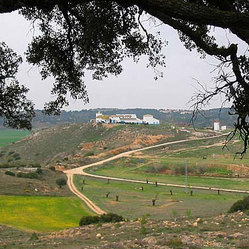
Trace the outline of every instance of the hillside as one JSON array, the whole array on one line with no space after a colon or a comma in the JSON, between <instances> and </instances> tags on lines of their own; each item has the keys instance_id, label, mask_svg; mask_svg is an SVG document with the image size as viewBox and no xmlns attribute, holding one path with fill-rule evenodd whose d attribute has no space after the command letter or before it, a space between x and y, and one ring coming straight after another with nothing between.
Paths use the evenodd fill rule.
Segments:
<instances>
[{"instance_id":1,"label":"hillside","mask_svg":"<svg viewBox=\"0 0 249 249\"><path fill-rule=\"evenodd\" d=\"M93 249L97 248L106 249L117 249L144 248L150 249L154 248L161 249L180 249L184 248L193 249L209 248L216 249L220 248L233 249L244 249L248 248L249 226L249 216L240 212L233 214L224 214L214 217L199 219L201 218L194 219L188 216L180 219L175 219L173 213L171 219L159 221L151 221L146 215L134 221L123 222L114 224L99 224L72 228L57 232L49 233L43 233L37 234L30 232L19 231L5 226L0 226L0 248L23 249L36 248L45 249L49 248L72 249Z\"/></svg>"},{"instance_id":2,"label":"hillside","mask_svg":"<svg viewBox=\"0 0 249 249\"><path fill-rule=\"evenodd\" d=\"M99 156L95 156L101 153L101 157L107 157L114 154L131 149L147 145L155 144L172 138L177 139L183 138L188 136L187 132L179 132L177 135L175 130L171 130L168 125L151 126L141 125L143 126L129 125L96 125L88 123L82 123L80 124L60 125L35 131L30 135L21 140L6 147L3 147L1 151L0 165L17 165L21 166L27 164L39 164L46 165L50 163L67 164L68 162L73 163L78 158L77 163L84 164L88 163L92 161L98 160ZM74 157L74 161L70 160Z\"/></svg>"}]
</instances>

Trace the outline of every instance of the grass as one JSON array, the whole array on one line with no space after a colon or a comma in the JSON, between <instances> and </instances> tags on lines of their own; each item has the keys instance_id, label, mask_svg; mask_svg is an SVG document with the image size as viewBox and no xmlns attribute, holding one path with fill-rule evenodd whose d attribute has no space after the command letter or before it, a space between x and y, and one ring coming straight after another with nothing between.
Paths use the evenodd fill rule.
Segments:
<instances>
[{"instance_id":1,"label":"grass","mask_svg":"<svg viewBox=\"0 0 249 249\"><path fill-rule=\"evenodd\" d=\"M129 166L124 166L118 161L113 163L109 163L104 166L97 168L88 169L87 171L98 175L117 177L116 176L123 178L139 180L144 180L149 179L149 181L156 181L165 183L180 184L185 184L185 175L171 175L156 173L146 173L141 166L141 168L133 167L135 168L129 168ZM249 190L249 179L243 178L235 178L231 179L229 178L207 177L203 176L188 176L188 184L193 185L211 187L223 188L234 189Z\"/></svg>"},{"instance_id":2,"label":"grass","mask_svg":"<svg viewBox=\"0 0 249 249\"><path fill-rule=\"evenodd\" d=\"M2 147L10 144L20 140L30 134L30 132L25 130L6 129L5 129L4 127L4 129L0 129L0 147Z\"/></svg>"},{"instance_id":3,"label":"grass","mask_svg":"<svg viewBox=\"0 0 249 249\"><path fill-rule=\"evenodd\" d=\"M3 169L0 168L0 195L17 195L22 196L26 195L35 196L39 195L40 196L63 196L68 197L73 195L67 186L62 187L64 188L59 188L56 183L56 179L66 176L62 173L57 171L55 172L50 170L44 169L40 175L41 178L37 179L30 179L19 177L6 175L4 172L9 169ZM22 169L10 169L9 170L16 173L20 170L22 171Z\"/></svg>"},{"instance_id":4,"label":"grass","mask_svg":"<svg viewBox=\"0 0 249 249\"><path fill-rule=\"evenodd\" d=\"M192 217L203 217L217 215L226 212L234 202L243 197L245 195L239 194L223 193L220 195L211 191L199 191L195 190L192 197L189 193L185 193L184 189L175 188L171 188L163 186L159 186L143 184L138 184L119 182L111 180L108 185L107 180L103 180L80 176L75 176L74 179L75 184L80 191L104 210L109 212L113 212L128 218L134 219L146 214L150 214L152 219L160 219L189 216L190 212ZM156 205L152 207L152 199L156 199ZM82 179L85 178L86 185L82 185ZM110 192L109 197L106 199L106 193ZM144 191L140 190L141 186L144 186ZM170 190L173 190L173 195L170 195ZM119 201L116 201L117 194L119 197Z\"/></svg>"},{"instance_id":5,"label":"grass","mask_svg":"<svg viewBox=\"0 0 249 249\"><path fill-rule=\"evenodd\" d=\"M114 177L118 175L119 177L131 179L142 180L148 179L151 181L155 181L176 184L185 184L185 165L187 164L189 173L188 180L188 184L193 185L211 187L234 189L249 190L249 178L228 178L228 176L232 176L234 173L230 167L241 165L246 167L249 163L249 160L247 154L242 160L238 159L234 160L234 153L239 150L240 143L237 142L230 144L231 151L223 151L221 146L216 146L217 143L222 141L221 138L213 138L206 140L192 141L144 151L141 155L136 155L126 158L122 158L105 164L99 167L91 168L87 169L87 171L97 175L110 176ZM249 174L238 171L239 175ZM204 148L203 146L209 146L212 145L216 145L213 147Z\"/></svg>"},{"instance_id":6,"label":"grass","mask_svg":"<svg viewBox=\"0 0 249 249\"><path fill-rule=\"evenodd\" d=\"M70 227L78 226L79 221L82 216L90 215L90 213L83 207L82 203L78 198L72 197L48 197L26 196L0 196L0 223L3 224L12 226L20 229L27 230L32 230L40 232L44 232L55 231Z\"/></svg>"}]
</instances>

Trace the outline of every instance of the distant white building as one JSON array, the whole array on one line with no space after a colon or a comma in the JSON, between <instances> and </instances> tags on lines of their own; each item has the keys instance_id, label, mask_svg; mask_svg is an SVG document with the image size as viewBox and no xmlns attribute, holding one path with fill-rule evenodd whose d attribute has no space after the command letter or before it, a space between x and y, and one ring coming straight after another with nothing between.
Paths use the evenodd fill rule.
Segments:
<instances>
[{"instance_id":1,"label":"distant white building","mask_svg":"<svg viewBox=\"0 0 249 249\"><path fill-rule=\"evenodd\" d=\"M215 131L220 131L220 122L216 120L216 122L215 120L213 126L214 130Z\"/></svg>"},{"instance_id":2,"label":"distant white building","mask_svg":"<svg viewBox=\"0 0 249 249\"><path fill-rule=\"evenodd\" d=\"M110 121L109 116L105 115L104 116L101 112L97 112L99 113L96 113L96 123L110 123Z\"/></svg>"},{"instance_id":3,"label":"distant white building","mask_svg":"<svg viewBox=\"0 0 249 249\"><path fill-rule=\"evenodd\" d=\"M100 112L96 113L96 123L101 123L124 124L143 124L158 125L160 122L151 115L148 114L143 116L143 120L137 118L136 114L124 114L108 115L104 115Z\"/></svg>"},{"instance_id":4,"label":"distant white building","mask_svg":"<svg viewBox=\"0 0 249 249\"><path fill-rule=\"evenodd\" d=\"M115 115L111 115L110 118L110 123L118 123L135 124L142 124L142 120L138 118L137 118L136 114L117 114Z\"/></svg>"},{"instance_id":5,"label":"distant white building","mask_svg":"<svg viewBox=\"0 0 249 249\"><path fill-rule=\"evenodd\" d=\"M155 119L152 115L146 114L148 115L144 115L143 118L143 123L147 124L156 125L157 125L161 122L157 119Z\"/></svg>"},{"instance_id":6,"label":"distant white building","mask_svg":"<svg viewBox=\"0 0 249 249\"><path fill-rule=\"evenodd\" d=\"M221 126L221 130L223 131L227 130L227 126L223 125L225 126Z\"/></svg>"}]
</instances>

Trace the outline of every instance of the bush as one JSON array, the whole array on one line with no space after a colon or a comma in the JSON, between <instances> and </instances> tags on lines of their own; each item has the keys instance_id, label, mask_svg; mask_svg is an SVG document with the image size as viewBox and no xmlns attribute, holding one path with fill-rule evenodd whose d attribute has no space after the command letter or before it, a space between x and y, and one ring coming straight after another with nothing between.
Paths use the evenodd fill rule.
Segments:
<instances>
[{"instance_id":1,"label":"bush","mask_svg":"<svg viewBox=\"0 0 249 249\"><path fill-rule=\"evenodd\" d=\"M11 171L6 171L5 174L11 176L15 176L15 173Z\"/></svg>"},{"instance_id":2,"label":"bush","mask_svg":"<svg viewBox=\"0 0 249 249\"><path fill-rule=\"evenodd\" d=\"M239 200L233 204L229 211L229 213L232 213L238 211L244 211L249 210L249 196L245 197L243 200Z\"/></svg>"},{"instance_id":3,"label":"bush","mask_svg":"<svg viewBox=\"0 0 249 249\"><path fill-rule=\"evenodd\" d=\"M60 188L65 185L67 184L65 183L67 183L65 178L58 178L56 181L56 183Z\"/></svg>"},{"instance_id":4,"label":"bush","mask_svg":"<svg viewBox=\"0 0 249 249\"><path fill-rule=\"evenodd\" d=\"M21 158L20 154L19 153L15 153L11 156L16 160L20 160Z\"/></svg>"},{"instance_id":5,"label":"bush","mask_svg":"<svg viewBox=\"0 0 249 249\"><path fill-rule=\"evenodd\" d=\"M52 171L56 171L56 170L54 166L51 166L48 168Z\"/></svg>"},{"instance_id":6,"label":"bush","mask_svg":"<svg viewBox=\"0 0 249 249\"><path fill-rule=\"evenodd\" d=\"M124 218L123 217L116 214L111 213L107 213L100 216L85 216L80 219L79 226L87 225L91 224L102 223L119 222L124 220Z\"/></svg>"},{"instance_id":7,"label":"bush","mask_svg":"<svg viewBox=\"0 0 249 249\"><path fill-rule=\"evenodd\" d=\"M37 173L31 172L28 173L18 172L16 176L18 177L25 178L34 179L38 179L39 177L39 175Z\"/></svg>"},{"instance_id":8,"label":"bush","mask_svg":"<svg viewBox=\"0 0 249 249\"><path fill-rule=\"evenodd\" d=\"M108 214L104 214L100 216L100 222L118 222L123 221L123 217L113 213L106 213Z\"/></svg>"},{"instance_id":9,"label":"bush","mask_svg":"<svg viewBox=\"0 0 249 249\"><path fill-rule=\"evenodd\" d=\"M83 217L80 219L79 226L87 225L91 224L95 224L100 222L99 216L86 216L84 217Z\"/></svg>"},{"instance_id":10,"label":"bush","mask_svg":"<svg viewBox=\"0 0 249 249\"><path fill-rule=\"evenodd\" d=\"M43 172L41 168L37 168L36 173L38 174L42 174Z\"/></svg>"}]
</instances>

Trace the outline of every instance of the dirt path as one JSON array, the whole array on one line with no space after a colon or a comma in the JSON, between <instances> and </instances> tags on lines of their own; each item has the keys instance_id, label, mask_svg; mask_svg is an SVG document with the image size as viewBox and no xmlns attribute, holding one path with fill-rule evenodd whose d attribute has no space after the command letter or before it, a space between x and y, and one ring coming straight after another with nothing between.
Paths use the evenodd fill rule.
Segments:
<instances>
[{"instance_id":1,"label":"dirt path","mask_svg":"<svg viewBox=\"0 0 249 249\"><path fill-rule=\"evenodd\" d=\"M139 180L128 179L102 176L90 174L83 171L88 168L103 164L129 155L137 152L146 150L165 146L169 145L182 143L192 141L205 140L225 136L228 134L223 134L217 136L201 138L189 139L182 140L178 141L168 142L152 146L145 147L143 148L125 152L119 154L104 160L87 165L72 169L64 171L68 178L68 185L70 190L85 202L88 207L94 212L98 214L106 213L98 207L84 195L77 190L73 182L73 174L83 175L95 178L102 179L106 179L125 182L145 184L147 182ZM206 187L196 186L189 186L191 189L208 190L228 192L239 193L245 193L249 194L249 191L238 190L232 189L222 189ZM187 187L184 185L174 184L170 184L162 183L158 182L157 184L162 186L166 186L183 188ZM149 181L148 184L155 184Z\"/></svg>"},{"instance_id":2,"label":"dirt path","mask_svg":"<svg viewBox=\"0 0 249 249\"><path fill-rule=\"evenodd\" d=\"M69 174L71 173L67 174L68 179L67 183L69 187L70 190L81 199L82 199L89 208L95 213L100 215L106 213L97 206L90 200L84 195L80 192L78 191L73 182L73 174Z\"/></svg>"}]
</instances>

